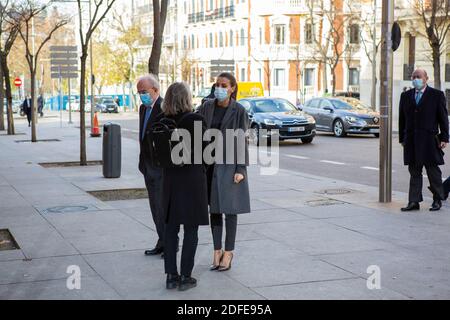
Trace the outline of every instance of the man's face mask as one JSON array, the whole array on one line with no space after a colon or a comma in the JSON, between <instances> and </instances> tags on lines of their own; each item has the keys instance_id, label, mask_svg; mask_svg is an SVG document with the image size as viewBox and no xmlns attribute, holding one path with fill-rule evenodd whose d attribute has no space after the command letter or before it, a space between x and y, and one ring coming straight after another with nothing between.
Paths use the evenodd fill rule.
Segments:
<instances>
[{"instance_id":1,"label":"man's face mask","mask_svg":"<svg viewBox=\"0 0 450 320\"><path fill-rule=\"evenodd\" d=\"M418 78L417 78L415 79L414 79L412 83L413 85L416 90L420 90L423 89L424 85L424 83L422 79Z\"/></svg>"},{"instance_id":2,"label":"man's face mask","mask_svg":"<svg viewBox=\"0 0 450 320\"><path fill-rule=\"evenodd\" d=\"M149 107L153 104L153 99L149 93L143 93L145 94L140 94L140 98L144 106Z\"/></svg>"},{"instance_id":3,"label":"man's face mask","mask_svg":"<svg viewBox=\"0 0 450 320\"><path fill-rule=\"evenodd\" d=\"M220 102L225 101L228 97L228 92L226 88L223 88L217 87L215 90L214 94L215 96Z\"/></svg>"}]
</instances>

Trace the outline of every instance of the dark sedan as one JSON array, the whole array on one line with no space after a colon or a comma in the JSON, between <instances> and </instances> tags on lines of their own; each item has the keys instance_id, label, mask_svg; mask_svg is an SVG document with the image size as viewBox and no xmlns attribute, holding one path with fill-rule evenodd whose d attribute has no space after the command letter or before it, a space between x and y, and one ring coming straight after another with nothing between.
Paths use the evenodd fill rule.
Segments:
<instances>
[{"instance_id":1,"label":"dark sedan","mask_svg":"<svg viewBox=\"0 0 450 320\"><path fill-rule=\"evenodd\" d=\"M96 105L96 110L101 112L110 113L112 112L117 113L119 112L118 107L118 106L115 101L111 98L103 98L100 103Z\"/></svg>"},{"instance_id":2,"label":"dark sedan","mask_svg":"<svg viewBox=\"0 0 450 320\"><path fill-rule=\"evenodd\" d=\"M309 100L302 106L302 110L315 118L318 131L333 132L335 136L342 137L348 134L372 134L379 138L379 129L380 117L379 113L374 111L357 99L351 98L314 98Z\"/></svg>"},{"instance_id":3,"label":"dark sedan","mask_svg":"<svg viewBox=\"0 0 450 320\"><path fill-rule=\"evenodd\" d=\"M275 134L280 140L295 139L301 139L303 143L307 144L312 142L316 134L316 127L314 118L299 110L287 100L279 98L247 98L238 101L245 107L249 115L251 122L252 133L249 140L258 146L260 138L263 137L261 129L267 129L266 137L269 143L271 139Z\"/></svg>"}]
</instances>

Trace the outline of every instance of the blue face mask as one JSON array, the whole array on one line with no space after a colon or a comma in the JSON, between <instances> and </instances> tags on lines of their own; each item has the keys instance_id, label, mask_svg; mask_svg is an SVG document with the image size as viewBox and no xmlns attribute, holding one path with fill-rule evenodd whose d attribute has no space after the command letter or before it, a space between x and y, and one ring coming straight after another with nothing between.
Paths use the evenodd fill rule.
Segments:
<instances>
[{"instance_id":1,"label":"blue face mask","mask_svg":"<svg viewBox=\"0 0 450 320\"><path fill-rule=\"evenodd\" d=\"M228 97L228 92L226 88L216 88L214 94L215 96L220 102L225 101Z\"/></svg>"},{"instance_id":2,"label":"blue face mask","mask_svg":"<svg viewBox=\"0 0 450 320\"><path fill-rule=\"evenodd\" d=\"M144 93L146 94L140 94L140 98L144 106L148 107L152 106L153 102L153 99L149 93Z\"/></svg>"},{"instance_id":3,"label":"blue face mask","mask_svg":"<svg viewBox=\"0 0 450 320\"><path fill-rule=\"evenodd\" d=\"M424 84L422 79L414 79L412 83L414 87L417 90L421 90L422 88L423 90Z\"/></svg>"}]
</instances>

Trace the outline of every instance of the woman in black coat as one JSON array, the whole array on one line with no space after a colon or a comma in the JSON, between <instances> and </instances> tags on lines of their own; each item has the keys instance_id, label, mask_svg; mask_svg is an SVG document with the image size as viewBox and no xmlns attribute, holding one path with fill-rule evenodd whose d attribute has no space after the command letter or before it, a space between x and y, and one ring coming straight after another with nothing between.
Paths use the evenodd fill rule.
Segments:
<instances>
[{"instance_id":1,"label":"woman in black coat","mask_svg":"<svg viewBox=\"0 0 450 320\"><path fill-rule=\"evenodd\" d=\"M194 139L202 138L207 126L202 116L192 112L192 99L188 85L184 83L174 83L168 89L162 107L163 112L161 121L174 120L177 124L177 128L187 130L191 138L191 145L186 145L191 151L191 161L180 167L164 168L163 173L163 197L162 201L163 209L163 215L166 224L165 231L165 243L164 248L165 270L167 276L166 289L177 288L182 291L196 286L196 279L191 277L198 240L198 226L203 225L209 225L206 170L201 156L199 165L194 163L194 147ZM178 244L178 235L181 226L183 224L184 236L181 260L181 276L178 275L176 259ZM200 126L201 137L194 137L194 126ZM200 150L203 154L203 146Z\"/></svg>"}]
</instances>

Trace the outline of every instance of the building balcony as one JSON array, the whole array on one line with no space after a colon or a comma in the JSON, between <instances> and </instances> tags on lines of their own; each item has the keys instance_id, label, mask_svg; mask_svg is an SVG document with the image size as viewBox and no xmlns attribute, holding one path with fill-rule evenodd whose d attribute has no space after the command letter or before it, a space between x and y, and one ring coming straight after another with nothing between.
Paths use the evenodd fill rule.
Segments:
<instances>
[{"instance_id":1,"label":"building balcony","mask_svg":"<svg viewBox=\"0 0 450 320\"><path fill-rule=\"evenodd\" d=\"M262 16L281 14L295 15L300 14L308 14L309 10L305 0L260 0L261 2L255 9L256 14Z\"/></svg>"},{"instance_id":2,"label":"building balcony","mask_svg":"<svg viewBox=\"0 0 450 320\"><path fill-rule=\"evenodd\" d=\"M234 18L235 16L235 7L236 6L232 5L230 6L224 7L205 12L192 13L188 15L188 24L198 23L205 22L213 21L228 18Z\"/></svg>"}]
</instances>

